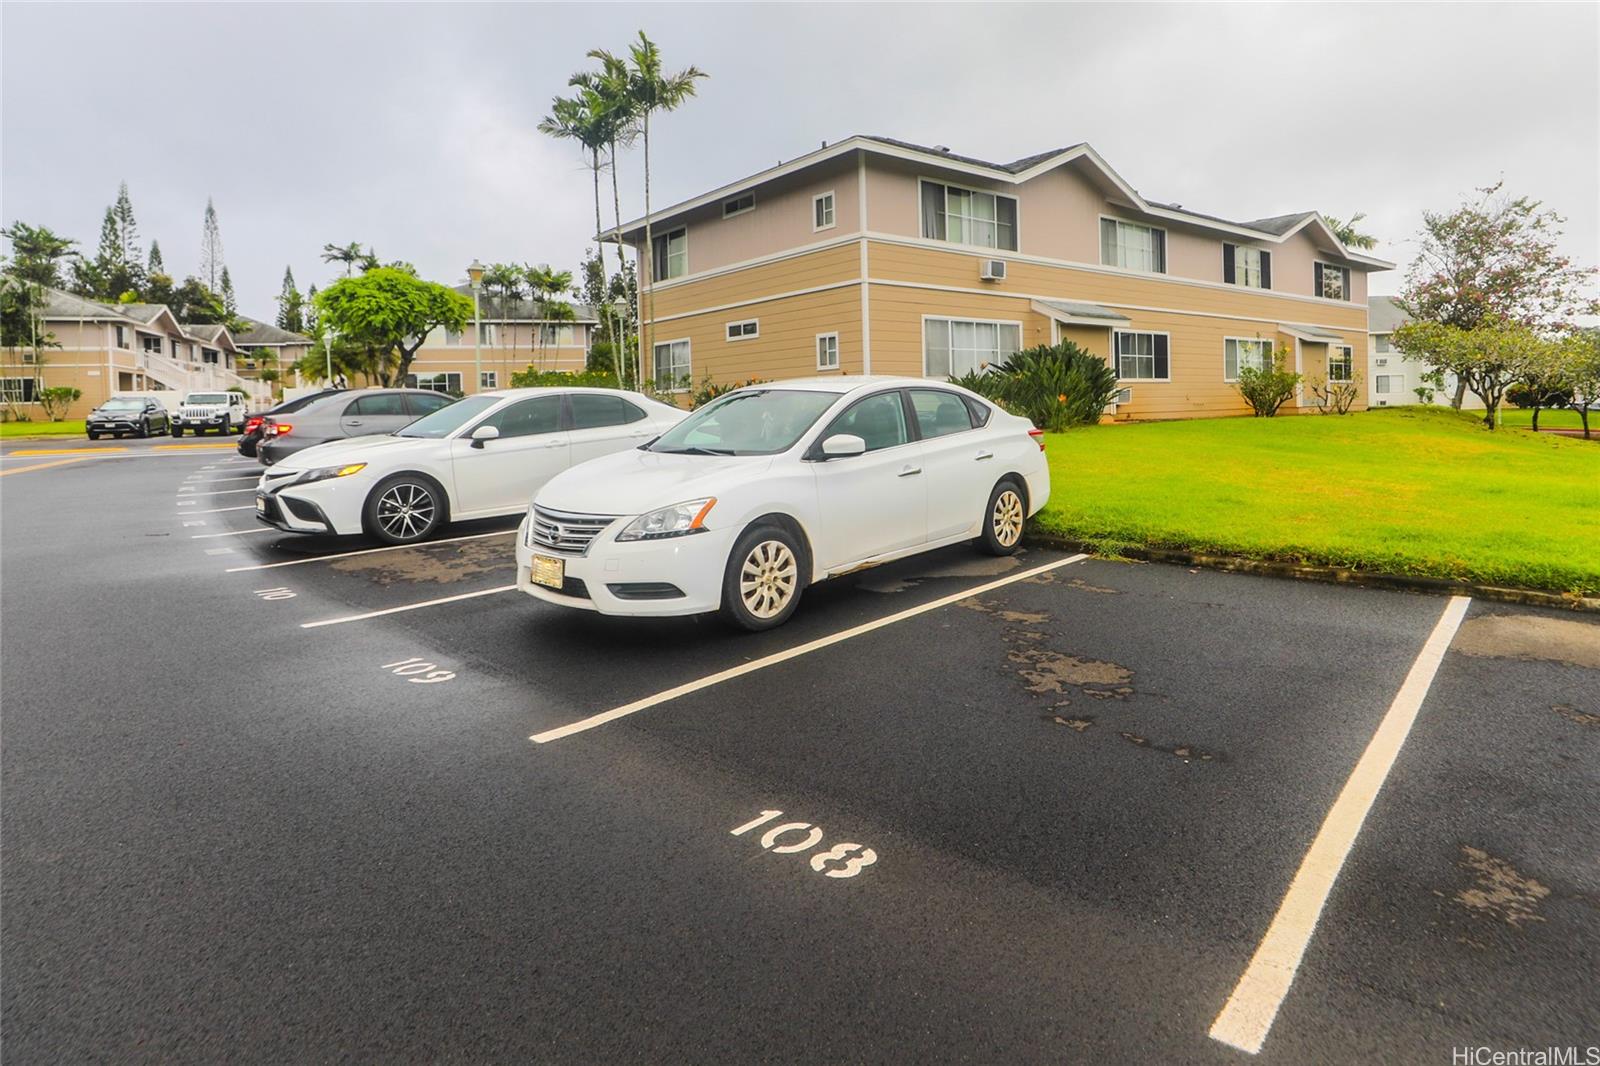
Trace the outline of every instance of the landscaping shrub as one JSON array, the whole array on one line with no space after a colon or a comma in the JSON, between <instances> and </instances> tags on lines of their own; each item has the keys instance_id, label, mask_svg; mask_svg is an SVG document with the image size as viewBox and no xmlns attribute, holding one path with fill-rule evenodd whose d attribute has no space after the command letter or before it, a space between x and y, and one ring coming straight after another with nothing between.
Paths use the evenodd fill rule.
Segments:
<instances>
[{"instance_id":1,"label":"landscaping shrub","mask_svg":"<svg viewBox=\"0 0 1600 1066\"><path fill-rule=\"evenodd\" d=\"M540 371L531 366L524 370L511 375L511 387L517 388L536 387L577 387L618 388L615 373L590 369L580 372L552 371Z\"/></svg>"},{"instance_id":2,"label":"landscaping shrub","mask_svg":"<svg viewBox=\"0 0 1600 1066\"><path fill-rule=\"evenodd\" d=\"M1283 404L1293 397L1295 388L1301 380L1301 375L1287 370L1287 352L1281 347L1274 353L1272 365L1265 369L1247 367L1240 369L1235 387L1245 401L1252 409L1256 417L1274 417Z\"/></svg>"},{"instance_id":3,"label":"landscaping shrub","mask_svg":"<svg viewBox=\"0 0 1600 1066\"><path fill-rule=\"evenodd\" d=\"M1311 379L1307 384L1307 389L1311 394L1313 403L1321 414L1347 415L1360 396L1360 375L1355 373L1349 381L1327 381L1319 379Z\"/></svg>"},{"instance_id":4,"label":"landscaping shrub","mask_svg":"<svg viewBox=\"0 0 1600 1066\"><path fill-rule=\"evenodd\" d=\"M708 372L702 379L700 384L691 394L691 409L696 409L726 393L747 386L765 383L768 379L751 378L741 383L715 383Z\"/></svg>"},{"instance_id":5,"label":"landscaping shrub","mask_svg":"<svg viewBox=\"0 0 1600 1066\"><path fill-rule=\"evenodd\" d=\"M37 394L37 399L47 418L52 422L61 421L68 408L82 396L81 390L67 386L56 386L41 389Z\"/></svg>"},{"instance_id":6,"label":"landscaping shrub","mask_svg":"<svg viewBox=\"0 0 1600 1066\"><path fill-rule=\"evenodd\" d=\"M1014 353L1005 363L991 366L987 372L971 373L952 381L995 401L1010 412L1030 419L1036 427L1052 432L1097 423L1116 388L1116 374L1105 361L1068 340L1053 346L1039 346Z\"/></svg>"}]
</instances>

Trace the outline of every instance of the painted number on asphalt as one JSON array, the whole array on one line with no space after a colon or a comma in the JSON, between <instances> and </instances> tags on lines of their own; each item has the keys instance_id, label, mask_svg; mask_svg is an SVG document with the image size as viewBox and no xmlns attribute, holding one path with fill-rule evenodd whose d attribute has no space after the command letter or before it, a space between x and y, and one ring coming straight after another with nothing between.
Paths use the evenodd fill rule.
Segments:
<instances>
[{"instance_id":1,"label":"painted number on asphalt","mask_svg":"<svg viewBox=\"0 0 1600 1066\"><path fill-rule=\"evenodd\" d=\"M834 879L852 878L877 861L877 854L873 849L854 842L843 842L812 856L809 864L812 870ZM775 854L797 854L811 850L821 844L824 834L821 828L805 822L785 822L772 827L759 838L762 848ZM731 830L731 835L742 835L775 820L784 813L779 810L763 810L757 818Z\"/></svg>"},{"instance_id":2,"label":"painted number on asphalt","mask_svg":"<svg viewBox=\"0 0 1600 1066\"><path fill-rule=\"evenodd\" d=\"M297 594L287 587L280 587L268 589L255 590L254 595L263 600L274 601L295 598Z\"/></svg>"},{"instance_id":3,"label":"painted number on asphalt","mask_svg":"<svg viewBox=\"0 0 1600 1066\"><path fill-rule=\"evenodd\" d=\"M404 676L407 681L414 683L434 683L448 681L456 677L455 672L439 669L436 663L426 662L418 657L413 657L398 662L384 665L381 669L387 670L398 676Z\"/></svg>"}]
</instances>

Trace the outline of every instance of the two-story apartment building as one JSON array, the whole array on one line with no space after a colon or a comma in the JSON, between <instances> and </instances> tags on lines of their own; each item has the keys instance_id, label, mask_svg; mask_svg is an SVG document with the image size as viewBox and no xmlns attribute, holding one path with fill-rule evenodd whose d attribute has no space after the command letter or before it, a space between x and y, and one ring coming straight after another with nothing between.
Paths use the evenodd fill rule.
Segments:
<instances>
[{"instance_id":1,"label":"two-story apartment building","mask_svg":"<svg viewBox=\"0 0 1600 1066\"><path fill-rule=\"evenodd\" d=\"M309 337L271 324L240 316L244 328L232 337L240 352L239 373L246 378L257 379L262 369L275 369L282 379L292 376L293 367L310 352L313 342Z\"/></svg>"},{"instance_id":2,"label":"two-story apartment building","mask_svg":"<svg viewBox=\"0 0 1600 1066\"><path fill-rule=\"evenodd\" d=\"M512 374L532 367L543 370L572 372L583 371L598 318L587 305L573 304L571 319L547 319L537 301L504 302L497 297L479 295L478 342L475 348L471 322L462 332L434 330L418 352L411 369L417 387L458 394L509 387ZM475 360L481 368L482 381L472 381ZM462 284L457 290L470 297L471 287Z\"/></svg>"},{"instance_id":3,"label":"two-story apartment building","mask_svg":"<svg viewBox=\"0 0 1600 1066\"><path fill-rule=\"evenodd\" d=\"M1367 379L1367 274L1394 265L1346 248L1314 210L1236 223L1142 197L1086 143L999 164L885 138L856 136L652 214L653 254L645 254L644 219L623 226L622 236L655 282L639 304L648 364L658 384L828 374L887 373L946 377L999 362L1018 349L1068 339L1112 362L1127 393L1118 418L1171 418L1245 413L1233 385L1240 367L1262 364L1280 346L1308 379Z\"/></svg>"}]
</instances>

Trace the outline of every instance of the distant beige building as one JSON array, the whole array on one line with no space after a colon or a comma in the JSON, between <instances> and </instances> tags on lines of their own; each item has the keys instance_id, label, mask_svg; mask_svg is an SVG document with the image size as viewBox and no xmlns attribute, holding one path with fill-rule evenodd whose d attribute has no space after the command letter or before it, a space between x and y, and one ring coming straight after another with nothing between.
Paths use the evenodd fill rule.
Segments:
<instances>
[{"instance_id":1,"label":"distant beige building","mask_svg":"<svg viewBox=\"0 0 1600 1066\"><path fill-rule=\"evenodd\" d=\"M435 329L412 362L411 373L417 387L444 392L468 394L483 390L509 387L512 374L530 368L570 372L583 371L598 319L587 305L572 304L574 318L565 322L538 317L539 305L530 299L503 306L499 299L480 295L479 350L483 381L472 382L475 359L472 323L459 333ZM471 288L461 284L456 290L471 298Z\"/></svg>"},{"instance_id":2,"label":"distant beige building","mask_svg":"<svg viewBox=\"0 0 1600 1066\"><path fill-rule=\"evenodd\" d=\"M312 350L313 342L311 338L273 325L241 316L241 321L247 328L233 336L233 341L241 351L239 373L246 378L257 379L261 370L270 368L278 371L280 381L293 380L293 367Z\"/></svg>"},{"instance_id":3,"label":"distant beige building","mask_svg":"<svg viewBox=\"0 0 1600 1066\"><path fill-rule=\"evenodd\" d=\"M34 363L30 353L21 349L0 349L0 391L7 399L7 408L26 412L34 419L43 417L35 397L37 389L59 386L77 387L83 395L66 413L66 418L80 418L101 402L119 393L151 393L233 389L243 392L258 406L271 397L265 384L247 379L239 374L241 352L233 336L221 325L181 324L165 305L100 303L50 288L42 320L44 329L53 336L54 346L43 349L41 363Z\"/></svg>"},{"instance_id":4,"label":"distant beige building","mask_svg":"<svg viewBox=\"0 0 1600 1066\"><path fill-rule=\"evenodd\" d=\"M1247 412L1233 385L1240 367L1262 364L1279 345L1308 379L1368 379L1367 275L1394 265L1346 247L1314 210L1237 223L1142 197L1086 143L998 164L886 138L857 136L653 213L654 250L645 250L643 218L624 225L622 237L655 280L653 309L641 290L641 319L648 334L647 365L659 385L827 374L892 373L945 378L998 362L1021 348L1069 339L1113 363L1125 392L1114 413L1120 418L1175 418Z\"/></svg>"}]
</instances>

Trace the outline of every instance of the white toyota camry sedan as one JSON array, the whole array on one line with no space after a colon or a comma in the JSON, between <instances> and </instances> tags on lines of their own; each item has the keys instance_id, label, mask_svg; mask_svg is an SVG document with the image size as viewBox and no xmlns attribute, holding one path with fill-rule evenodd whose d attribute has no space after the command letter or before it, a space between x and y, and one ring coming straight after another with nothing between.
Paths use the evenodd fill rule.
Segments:
<instances>
[{"instance_id":1,"label":"white toyota camry sedan","mask_svg":"<svg viewBox=\"0 0 1600 1066\"><path fill-rule=\"evenodd\" d=\"M719 611L733 624L756 631L780 625L792 615L808 583L956 542L971 541L992 554L1015 552L1027 518L1045 505L1051 487L1040 431L958 386L917 378L831 377L740 388L703 407L646 445L592 461L553 478L535 494L517 540L518 584L523 591L547 602L618 615L681 615Z\"/></svg>"},{"instance_id":2,"label":"white toyota camry sedan","mask_svg":"<svg viewBox=\"0 0 1600 1066\"><path fill-rule=\"evenodd\" d=\"M257 485L257 518L289 532L369 535L392 545L422 541L448 522L524 512L530 494L573 465L640 445L684 419L684 411L630 391L584 388L527 388L478 393L427 415L390 434L364 436L324 443L296 452L267 469Z\"/></svg>"}]
</instances>

